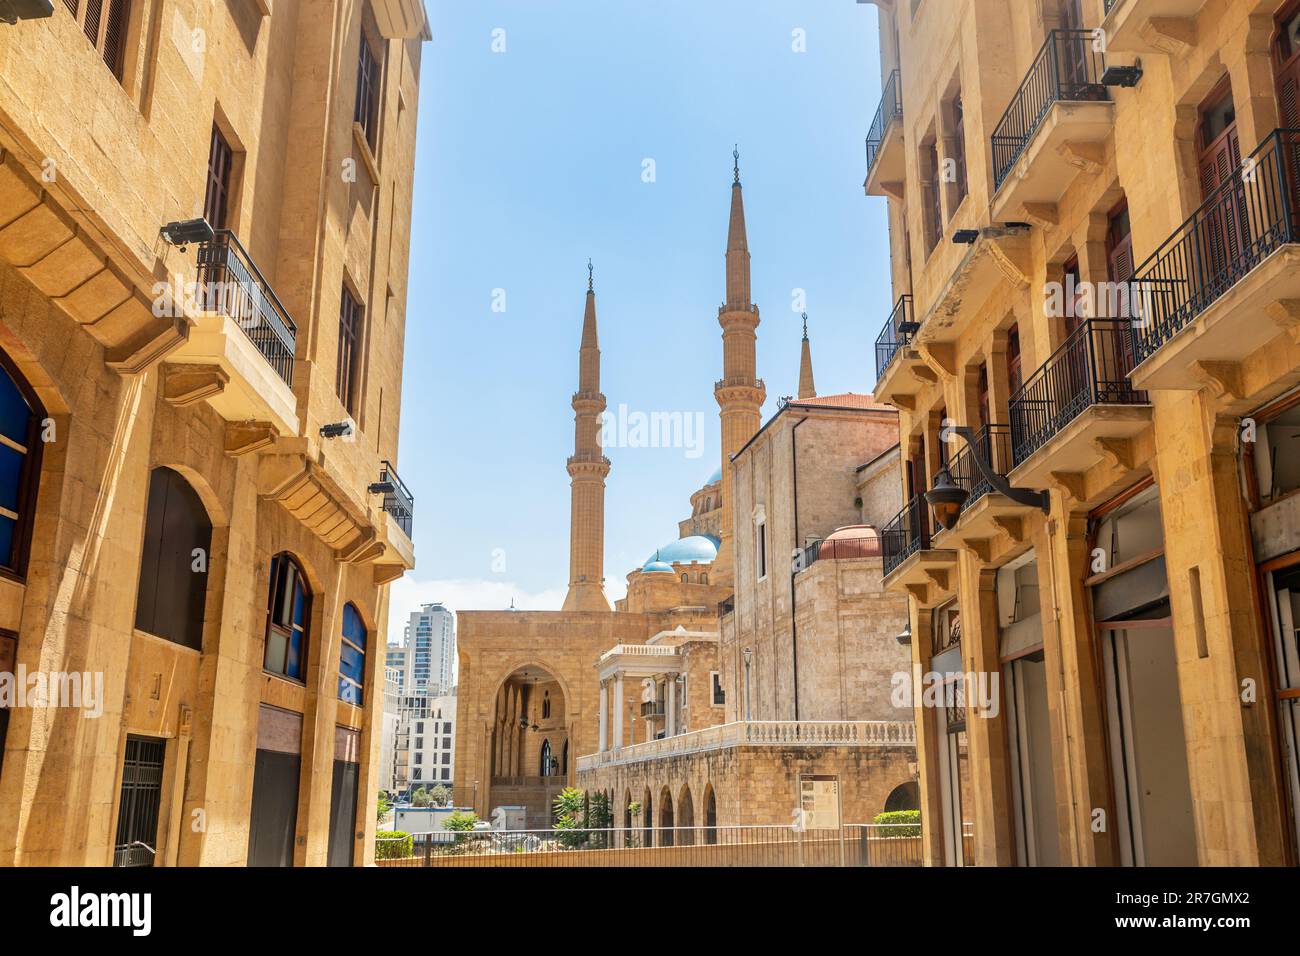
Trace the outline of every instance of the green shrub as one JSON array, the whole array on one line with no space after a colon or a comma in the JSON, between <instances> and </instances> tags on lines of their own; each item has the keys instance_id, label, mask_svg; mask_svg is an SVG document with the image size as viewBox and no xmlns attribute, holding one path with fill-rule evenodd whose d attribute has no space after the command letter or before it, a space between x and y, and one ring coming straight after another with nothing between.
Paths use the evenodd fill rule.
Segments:
<instances>
[{"instance_id":1,"label":"green shrub","mask_svg":"<svg viewBox=\"0 0 1300 956\"><path fill-rule=\"evenodd\" d=\"M880 836L916 837L921 835L921 819L919 810L883 811L874 817L874 824L891 824L888 829L880 831Z\"/></svg>"},{"instance_id":2,"label":"green shrub","mask_svg":"<svg viewBox=\"0 0 1300 956\"><path fill-rule=\"evenodd\" d=\"M446 817L443 825L446 830L461 832L472 831L479 820L475 812L464 813L457 810Z\"/></svg>"},{"instance_id":3,"label":"green shrub","mask_svg":"<svg viewBox=\"0 0 1300 956\"><path fill-rule=\"evenodd\" d=\"M413 856L413 838L411 834L401 831L377 831L376 836L376 859L399 859Z\"/></svg>"}]
</instances>

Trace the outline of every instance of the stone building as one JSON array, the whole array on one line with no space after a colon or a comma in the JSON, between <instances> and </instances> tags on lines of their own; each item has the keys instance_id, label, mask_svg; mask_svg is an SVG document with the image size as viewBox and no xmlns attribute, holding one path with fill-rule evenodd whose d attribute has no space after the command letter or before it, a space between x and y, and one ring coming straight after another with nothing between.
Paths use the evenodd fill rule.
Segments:
<instances>
[{"instance_id":1,"label":"stone building","mask_svg":"<svg viewBox=\"0 0 1300 956\"><path fill-rule=\"evenodd\" d=\"M886 807L916 806L911 711L890 708L891 675L907 667L907 654L895 639L906 624L905 601L881 591L881 559L876 524L894 513L898 491L884 462L897 442L897 414L861 395L815 397L807 328L801 347L799 402L789 402L760 430L764 383L756 377L755 346L759 312L750 299L749 256L738 161L733 176L726 256L726 299L717 312L723 340L723 377L715 386L722 428L722 468L691 496L691 515L678 523L679 535L628 574L628 594L611 609L603 587L603 484L611 465L599 446L600 366L594 289L589 278L579 356L579 391L574 395L575 451L568 464L573 483L570 589L562 611L460 612L460 675L456 770L458 792L473 792L480 816L502 805L526 806L529 827L549 827L553 796L566 784L609 797L616 826L646 831L646 845L673 842L675 827L788 824L798 804L800 775L836 776L846 822L867 822ZM800 687L804 711L767 698L749 717L738 711L741 647L759 646L765 684ZM755 501L767 502L773 513L772 536L755 545ZM796 539L811 548L807 568L787 564ZM794 620L806 670L794 681ZM752 586L756 547L772 573ZM792 619L786 590L802 602Z\"/></svg>"},{"instance_id":2,"label":"stone building","mask_svg":"<svg viewBox=\"0 0 1300 956\"><path fill-rule=\"evenodd\" d=\"M1300 553L1295 517L1300 448L1289 441L1300 401L1300 192L1295 175L1299 155L1300 5L1291 0L977 0L879 2L883 96L867 142L866 194L887 199L894 303L876 343L876 399L899 409L903 508L882 530L886 587L908 596L915 673L957 688L932 706L915 696L925 850L930 864L1251 865L1295 863L1300 791L1297 767L1300 685L1292 588Z\"/></svg>"},{"instance_id":3,"label":"stone building","mask_svg":"<svg viewBox=\"0 0 1300 956\"><path fill-rule=\"evenodd\" d=\"M0 672L60 689L42 699L10 695L0 709L0 862L16 865L123 865L362 864L372 858L388 583L413 565L410 497L395 470L419 65L428 22L418 0L339 4L307 0L243 3L61 0L48 18L0 26L0 453Z\"/></svg>"}]
</instances>

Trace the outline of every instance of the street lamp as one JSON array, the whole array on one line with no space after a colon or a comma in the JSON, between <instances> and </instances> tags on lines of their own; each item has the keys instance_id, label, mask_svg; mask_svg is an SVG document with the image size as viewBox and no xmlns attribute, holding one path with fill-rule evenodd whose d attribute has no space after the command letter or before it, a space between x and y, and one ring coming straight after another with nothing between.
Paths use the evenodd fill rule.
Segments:
<instances>
[{"instance_id":1,"label":"street lamp","mask_svg":"<svg viewBox=\"0 0 1300 956\"><path fill-rule=\"evenodd\" d=\"M744 647L743 652L745 675L745 698L744 703L745 719L747 722L751 719L750 700L750 674L753 652L751 647Z\"/></svg>"},{"instance_id":2,"label":"street lamp","mask_svg":"<svg viewBox=\"0 0 1300 956\"><path fill-rule=\"evenodd\" d=\"M967 426L956 426L951 431L966 441L971 459L983 478L995 492L1018 504L1037 508L1045 514L1050 514L1050 497L1048 491L1029 489L1013 488L1004 476L996 473L989 462L985 461L975 440L973 431ZM970 493L954 483L946 465L936 475L934 487L923 495L934 511L935 517L943 530L950 530L955 524L962 508Z\"/></svg>"}]
</instances>

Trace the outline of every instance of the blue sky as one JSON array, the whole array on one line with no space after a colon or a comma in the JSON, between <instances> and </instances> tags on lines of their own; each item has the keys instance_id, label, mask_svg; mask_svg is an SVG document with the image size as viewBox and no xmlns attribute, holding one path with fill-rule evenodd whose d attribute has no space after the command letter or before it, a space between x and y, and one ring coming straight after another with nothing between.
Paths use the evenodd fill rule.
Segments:
<instances>
[{"instance_id":1,"label":"blue sky","mask_svg":"<svg viewBox=\"0 0 1300 956\"><path fill-rule=\"evenodd\" d=\"M416 570L394 586L390 635L399 635L407 613L421 602L443 600L456 610L559 607L568 575L569 482L564 463L573 443L572 409L588 256L593 260L602 352L602 386L611 408L704 415L701 448L613 448L606 500L606 576L611 597L625 592L625 573L676 535L676 522L689 513L688 497L720 464L714 382L721 374L721 341L715 313L722 296L733 142L739 144L755 299L761 310L757 362L769 394L764 419L797 384L801 319L791 308L795 289L805 289L818 392L869 391L874 379L873 342L890 302L883 201L863 196L864 141L879 95L875 7L845 0L662 2L445 2L430 0L433 40L423 50L399 468L416 497ZM505 312L493 311L494 290L504 290ZM653 160L654 182L645 182L646 160Z\"/></svg>"}]
</instances>

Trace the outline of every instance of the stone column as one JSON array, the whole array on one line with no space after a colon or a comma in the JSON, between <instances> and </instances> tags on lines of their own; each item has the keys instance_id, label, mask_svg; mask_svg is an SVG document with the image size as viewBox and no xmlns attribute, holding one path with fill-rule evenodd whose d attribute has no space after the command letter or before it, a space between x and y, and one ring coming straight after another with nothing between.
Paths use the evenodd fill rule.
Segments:
<instances>
[{"instance_id":1,"label":"stone column","mask_svg":"<svg viewBox=\"0 0 1300 956\"><path fill-rule=\"evenodd\" d=\"M677 674L669 673L667 677L666 709L665 718L665 737L675 736L676 730L676 704L677 696L676 692L677 684Z\"/></svg>"},{"instance_id":2,"label":"stone column","mask_svg":"<svg viewBox=\"0 0 1300 956\"><path fill-rule=\"evenodd\" d=\"M620 671L614 678L614 722L613 729L614 733L613 750L618 751L624 744L624 732L623 727L624 713L623 675Z\"/></svg>"},{"instance_id":3,"label":"stone column","mask_svg":"<svg viewBox=\"0 0 1300 956\"><path fill-rule=\"evenodd\" d=\"M607 682L601 680L599 694L599 733L598 752L604 752L608 747L608 689Z\"/></svg>"}]
</instances>

